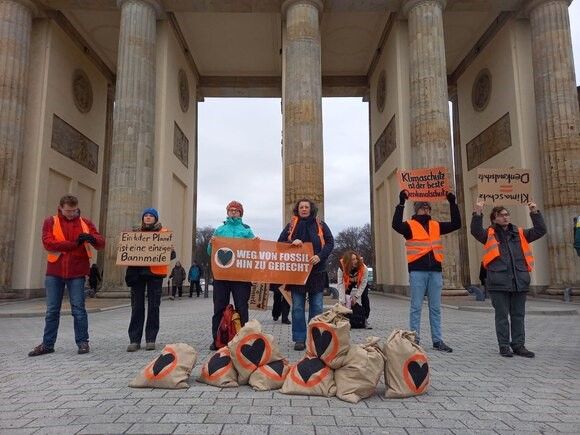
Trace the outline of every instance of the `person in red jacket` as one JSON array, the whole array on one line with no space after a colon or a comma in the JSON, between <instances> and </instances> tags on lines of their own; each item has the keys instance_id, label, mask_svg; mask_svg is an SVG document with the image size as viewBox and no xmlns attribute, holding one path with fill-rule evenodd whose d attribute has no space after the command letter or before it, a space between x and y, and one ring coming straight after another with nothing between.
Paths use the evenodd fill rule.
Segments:
<instances>
[{"instance_id":1,"label":"person in red jacket","mask_svg":"<svg viewBox=\"0 0 580 435\"><path fill-rule=\"evenodd\" d=\"M80 216L77 197L70 195L65 195L60 199L57 215L47 217L44 221L42 232L42 241L47 253L47 268L45 282L47 305L43 342L27 354L32 357L54 352L54 347L57 337L60 318L60 313L65 285L68 290L72 314L74 318L75 341L78 347L78 354L84 354L89 352L88 319L85 307L85 277L89 274L91 253L90 245L97 250L104 249L105 241L92 222L88 219Z\"/></svg>"}]
</instances>

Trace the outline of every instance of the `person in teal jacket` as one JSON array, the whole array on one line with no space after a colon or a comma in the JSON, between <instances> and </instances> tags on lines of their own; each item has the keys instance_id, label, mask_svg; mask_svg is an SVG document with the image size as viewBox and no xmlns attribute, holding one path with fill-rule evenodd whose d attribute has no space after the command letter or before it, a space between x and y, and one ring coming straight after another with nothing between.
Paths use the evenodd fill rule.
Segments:
<instances>
[{"instance_id":1,"label":"person in teal jacket","mask_svg":"<svg viewBox=\"0 0 580 435\"><path fill-rule=\"evenodd\" d=\"M213 295L214 313L212 319L212 334L213 338L210 350L217 350L215 340L220 322L225 308L230 302L230 293L233 297L235 308L239 313L242 327L249 320L248 305L251 289L251 283L247 282L219 280L213 280ZM219 226L214 232L207 249L210 258L212 254L212 242L217 237L254 239L256 237L249 225L243 223L242 219L244 211L242 204L236 201L232 201L226 206L227 217L223 225Z\"/></svg>"}]
</instances>

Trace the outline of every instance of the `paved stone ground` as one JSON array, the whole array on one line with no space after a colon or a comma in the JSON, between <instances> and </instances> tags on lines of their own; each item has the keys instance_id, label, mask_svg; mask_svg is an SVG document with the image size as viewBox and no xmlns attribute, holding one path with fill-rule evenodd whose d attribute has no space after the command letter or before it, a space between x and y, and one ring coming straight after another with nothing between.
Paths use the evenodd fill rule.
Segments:
<instances>
[{"instance_id":1,"label":"paved stone ground","mask_svg":"<svg viewBox=\"0 0 580 435\"><path fill-rule=\"evenodd\" d=\"M451 434L580 432L580 316L527 316L528 348L537 352L536 359L502 358L497 354L492 314L443 309L443 322L446 341L455 348L453 354L443 354L428 349L432 376L432 387L426 395L402 400L383 399L384 385L380 386L376 396L354 405L336 399L283 395L277 392L255 392L247 386L234 389L220 389L195 382L201 366L209 355L211 299L186 299L162 302L161 329L157 343L188 342L201 352L188 389L178 391L127 388L127 384L156 353L141 351L132 354L126 353L129 308L89 314L92 352L87 355L76 355L71 316L63 317L55 354L28 358L26 353L40 341L44 320L40 318L0 318L0 343L5 358L0 367L0 433L178 433L291 434L444 433ZM372 333L384 338L396 327L405 327L407 323L408 301L375 296L371 298L373 331L352 330L352 342L359 342ZM281 349L292 361L298 360L302 353L293 351L289 327L273 322L268 312L251 312L279 341ZM428 337L428 319L423 317L424 342Z\"/></svg>"}]
</instances>

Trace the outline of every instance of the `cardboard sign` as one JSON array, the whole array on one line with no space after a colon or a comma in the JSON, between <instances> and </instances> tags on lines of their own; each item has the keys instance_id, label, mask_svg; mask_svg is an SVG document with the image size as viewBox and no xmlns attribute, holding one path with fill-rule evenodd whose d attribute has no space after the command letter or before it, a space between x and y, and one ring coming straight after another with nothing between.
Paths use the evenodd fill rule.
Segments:
<instances>
[{"instance_id":1,"label":"cardboard sign","mask_svg":"<svg viewBox=\"0 0 580 435\"><path fill-rule=\"evenodd\" d=\"M249 301L249 309L256 310L268 310L269 288L269 284L263 283L257 283L252 286Z\"/></svg>"},{"instance_id":2,"label":"cardboard sign","mask_svg":"<svg viewBox=\"0 0 580 435\"><path fill-rule=\"evenodd\" d=\"M285 285L281 285L279 289L280 292L286 301L291 307L292 305L292 300L291 291L286 289L286 287Z\"/></svg>"},{"instance_id":3,"label":"cardboard sign","mask_svg":"<svg viewBox=\"0 0 580 435\"><path fill-rule=\"evenodd\" d=\"M304 243L302 247L294 246L288 243L281 243L256 239L222 238L215 238L212 244L211 265L214 279L236 281L304 285L312 268L309 261L313 254L312 243Z\"/></svg>"},{"instance_id":4,"label":"cardboard sign","mask_svg":"<svg viewBox=\"0 0 580 435\"><path fill-rule=\"evenodd\" d=\"M438 201L446 199L446 194L449 190L449 176L447 168L443 167L428 168L408 170L399 170L399 182L401 190L407 190L409 195L409 199L413 201Z\"/></svg>"},{"instance_id":5,"label":"cardboard sign","mask_svg":"<svg viewBox=\"0 0 580 435\"><path fill-rule=\"evenodd\" d=\"M117 249L117 254L116 265L127 266L154 266L169 265L171 254L174 244L173 239L173 232L169 231L161 232L147 232L137 231L135 232L124 232L120 234Z\"/></svg>"},{"instance_id":6,"label":"cardboard sign","mask_svg":"<svg viewBox=\"0 0 580 435\"><path fill-rule=\"evenodd\" d=\"M478 168L478 200L483 200L486 204L499 205L511 204L524 205L530 202L531 182L530 171L526 169L518 169L510 168L500 169Z\"/></svg>"}]
</instances>

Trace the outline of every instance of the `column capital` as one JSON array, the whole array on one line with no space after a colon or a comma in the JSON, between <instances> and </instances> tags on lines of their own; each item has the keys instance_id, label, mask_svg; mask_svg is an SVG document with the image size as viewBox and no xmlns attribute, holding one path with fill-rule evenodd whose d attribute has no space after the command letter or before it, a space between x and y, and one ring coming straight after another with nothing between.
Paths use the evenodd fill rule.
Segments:
<instances>
[{"instance_id":1,"label":"column capital","mask_svg":"<svg viewBox=\"0 0 580 435\"><path fill-rule=\"evenodd\" d=\"M294 5L299 4L311 5L318 9L319 15L321 15L323 11L324 6L323 4L323 0L284 0L282 4L281 9L282 17L285 18L286 13L289 8Z\"/></svg>"},{"instance_id":2,"label":"column capital","mask_svg":"<svg viewBox=\"0 0 580 435\"><path fill-rule=\"evenodd\" d=\"M568 8L572 2L572 0L527 0L525 1L523 9L525 14L529 17L530 14L538 7L544 4L549 2L552 3L565 3Z\"/></svg>"},{"instance_id":3,"label":"column capital","mask_svg":"<svg viewBox=\"0 0 580 435\"><path fill-rule=\"evenodd\" d=\"M155 12L157 18L161 18L162 13L164 12L164 8L159 0L117 0L117 6L121 9L125 3L135 3L140 4L147 5L153 8Z\"/></svg>"},{"instance_id":4,"label":"column capital","mask_svg":"<svg viewBox=\"0 0 580 435\"><path fill-rule=\"evenodd\" d=\"M447 0L403 0L401 7L401 12L404 17L407 18L410 11L416 7L422 4L427 3L435 3L440 7L442 11L446 9Z\"/></svg>"}]
</instances>

